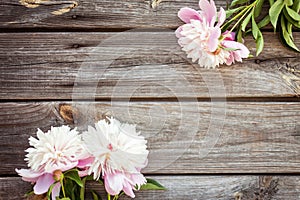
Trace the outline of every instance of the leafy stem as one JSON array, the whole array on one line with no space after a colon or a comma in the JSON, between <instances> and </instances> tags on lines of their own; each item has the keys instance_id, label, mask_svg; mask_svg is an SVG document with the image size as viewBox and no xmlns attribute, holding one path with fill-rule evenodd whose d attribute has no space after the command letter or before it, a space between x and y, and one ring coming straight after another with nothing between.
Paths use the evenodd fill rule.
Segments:
<instances>
[{"instance_id":1,"label":"leafy stem","mask_svg":"<svg viewBox=\"0 0 300 200\"><path fill-rule=\"evenodd\" d=\"M245 17L249 12L249 10L250 12L255 5L256 5L256 1L253 2L253 3L249 5L240 13L234 17L232 18L235 20L238 18L236 17L240 17L239 19L230 30L229 33L231 33L236 27ZM241 17L239 16L242 15Z\"/></svg>"},{"instance_id":2,"label":"leafy stem","mask_svg":"<svg viewBox=\"0 0 300 200\"><path fill-rule=\"evenodd\" d=\"M232 32L237 25L244 19L246 15L249 11L250 10L256 5L256 1L255 1L251 4L247 6L245 6L245 8L239 13L232 18L222 26L221 27L222 30L229 28L228 27L231 23L239 18L238 22L235 24L233 28L232 27L230 32Z\"/></svg>"}]
</instances>

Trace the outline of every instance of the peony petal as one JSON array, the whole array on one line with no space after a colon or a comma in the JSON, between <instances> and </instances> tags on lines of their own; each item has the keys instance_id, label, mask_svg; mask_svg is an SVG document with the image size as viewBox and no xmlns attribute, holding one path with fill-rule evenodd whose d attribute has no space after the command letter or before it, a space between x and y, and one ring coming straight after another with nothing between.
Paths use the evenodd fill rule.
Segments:
<instances>
[{"instance_id":1,"label":"peony petal","mask_svg":"<svg viewBox=\"0 0 300 200\"><path fill-rule=\"evenodd\" d=\"M130 178L134 185L138 185L139 186L145 184L146 184L146 181L147 183L145 176L144 178L143 174L139 173L133 173L135 174L131 174L131 178Z\"/></svg>"},{"instance_id":2,"label":"peony petal","mask_svg":"<svg viewBox=\"0 0 300 200\"><path fill-rule=\"evenodd\" d=\"M61 185L58 181L57 185L56 183L52 190L52 195L51 193L52 200L56 200L56 197L59 197L61 186Z\"/></svg>"},{"instance_id":3,"label":"peony petal","mask_svg":"<svg viewBox=\"0 0 300 200\"><path fill-rule=\"evenodd\" d=\"M217 27L216 27L212 29L210 33L210 36L208 42L208 48L210 52L212 52L216 51L216 50L218 47L219 42L219 38L221 34L221 29Z\"/></svg>"},{"instance_id":4,"label":"peony petal","mask_svg":"<svg viewBox=\"0 0 300 200\"><path fill-rule=\"evenodd\" d=\"M179 38L183 36L180 34L182 30L182 26L181 26L177 28L175 32L176 37Z\"/></svg>"},{"instance_id":5,"label":"peony petal","mask_svg":"<svg viewBox=\"0 0 300 200\"><path fill-rule=\"evenodd\" d=\"M34 193L37 194L41 194L46 193L51 185L52 184L55 182L53 178L53 175L48 173L45 174L39 177L36 183L36 184L33 189L34 189Z\"/></svg>"},{"instance_id":6,"label":"peony petal","mask_svg":"<svg viewBox=\"0 0 300 200\"><path fill-rule=\"evenodd\" d=\"M216 15L217 10L215 4L213 0L210 1L210 4L208 0L200 0L199 2L199 6L201 10L202 10L204 15L206 16L206 20L211 24L213 17L217 16Z\"/></svg>"},{"instance_id":7,"label":"peony petal","mask_svg":"<svg viewBox=\"0 0 300 200\"><path fill-rule=\"evenodd\" d=\"M234 41L235 39L235 34L236 36L235 32L232 32L226 31L221 35L225 37L224 40Z\"/></svg>"},{"instance_id":8,"label":"peony petal","mask_svg":"<svg viewBox=\"0 0 300 200\"><path fill-rule=\"evenodd\" d=\"M123 174L116 172L118 173L105 173L104 178L105 188L108 193L112 195L116 195L120 193L123 188L124 175L121 175Z\"/></svg>"},{"instance_id":9,"label":"peony petal","mask_svg":"<svg viewBox=\"0 0 300 200\"><path fill-rule=\"evenodd\" d=\"M84 168L91 165L94 160L94 157L88 157L88 158L80 160L79 161L77 165L78 168Z\"/></svg>"},{"instance_id":10,"label":"peony petal","mask_svg":"<svg viewBox=\"0 0 300 200\"><path fill-rule=\"evenodd\" d=\"M230 48L239 49L235 51L240 54L241 58L247 58L249 56L250 52L246 46L241 43L233 41L224 40L222 43L225 47Z\"/></svg>"},{"instance_id":11,"label":"peony petal","mask_svg":"<svg viewBox=\"0 0 300 200\"><path fill-rule=\"evenodd\" d=\"M218 21L217 26L219 27L223 24L226 19L226 14L225 10L221 7L219 12L218 15Z\"/></svg>"},{"instance_id":12,"label":"peony petal","mask_svg":"<svg viewBox=\"0 0 300 200\"><path fill-rule=\"evenodd\" d=\"M134 192L133 191L132 187L128 181L125 181L123 184L123 191L124 191L126 195L130 196L132 198L136 197L135 196Z\"/></svg>"},{"instance_id":13,"label":"peony petal","mask_svg":"<svg viewBox=\"0 0 300 200\"><path fill-rule=\"evenodd\" d=\"M228 65L232 65L230 64L234 63L234 59L233 52L231 52L230 55L226 61L227 66Z\"/></svg>"},{"instance_id":14,"label":"peony petal","mask_svg":"<svg viewBox=\"0 0 300 200\"><path fill-rule=\"evenodd\" d=\"M200 20L201 22L201 18L199 14L196 10L186 7L185 8L181 8L178 13L178 17L183 21L186 23L190 23L191 18L192 19L196 20Z\"/></svg>"},{"instance_id":15,"label":"peony petal","mask_svg":"<svg viewBox=\"0 0 300 200\"><path fill-rule=\"evenodd\" d=\"M22 180L29 182L32 182L33 183L37 181L38 179L43 173L32 171L34 170L28 169L19 169L21 170L15 169L16 172L21 176L22 176Z\"/></svg>"}]
</instances>

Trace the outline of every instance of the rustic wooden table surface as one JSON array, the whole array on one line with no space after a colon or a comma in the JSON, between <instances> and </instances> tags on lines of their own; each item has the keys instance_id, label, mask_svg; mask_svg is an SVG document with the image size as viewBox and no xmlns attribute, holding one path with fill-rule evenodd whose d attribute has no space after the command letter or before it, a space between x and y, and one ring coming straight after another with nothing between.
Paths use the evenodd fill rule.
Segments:
<instances>
[{"instance_id":1,"label":"rustic wooden table surface","mask_svg":"<svg viewBox=\"0 0 300 200\"><path fill-rule=\"evenodd\" d=\"M216 70L201 69L191 64L175 42L174 29L183 23L177 18L177 12L181 7L188 6L197 9L198 1L176 0L172 1L136 0L80 0L78 6L69 12L59 16L50 13L70 1L57 1L32 9L24 7L16 0L0 0L0 133L0 199L22 199L25 192L30 189L30 184L22 181L15 172L15 168L26 168L23 151L29 146L28 137L35 134L37 127L46 130L53 126L65 124L82 128L98 119L112 115L121 120L137 124L137 128L147 137L150 153L149 166L143 170L147 177L155 178L169 189L165 191L146 191L136 192L138 199L239 199L234 194L243 194L242 199L277 200L300 200L300 105L298 95L300 91L300 55L283 47L274 33L268 28L264 29L265 49L261 55L230 66L222 66ZM251 52L255 53L255 45L249 37L245 41ZM294 34L296 44L300 47L300 31ZM226 1L217 0L217 7L226 7Z\"/></svg>"}]
</instances>

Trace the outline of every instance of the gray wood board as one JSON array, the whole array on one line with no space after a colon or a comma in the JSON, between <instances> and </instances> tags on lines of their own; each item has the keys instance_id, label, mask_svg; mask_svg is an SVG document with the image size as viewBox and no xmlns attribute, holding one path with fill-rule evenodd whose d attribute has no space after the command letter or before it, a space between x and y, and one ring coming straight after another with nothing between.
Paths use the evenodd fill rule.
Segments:
<instances>
[{"instance_id":1,"label":"gray wood board","mask_svg":"<svg viewBox=\"0 0 300 200\"><path fill-rule=\"evenodd\" d=\"M1 135L0 158L1 163L0 170L1 175L15 174L14 168L26 168L24 159L25 154L24 150L29 147L28 140L29 136L35 136L38 127L45 131L51 127L66 124L79 127L79 130L85 130L88 124L93 126L94 122L107 116L112 116L124 122L137 124L137 129L141 131L148 141L149 155L149 165L144 169L145 173L161 174L212 173L296 173L300 171L299 138L299 119L300 103L279 103L273 102L267 103L233 102L126 102L115 101L111 102L84 103L74 102L70 104L65 102L41 103L0 103L0 131Z\"/></svg>"}]
</instances>

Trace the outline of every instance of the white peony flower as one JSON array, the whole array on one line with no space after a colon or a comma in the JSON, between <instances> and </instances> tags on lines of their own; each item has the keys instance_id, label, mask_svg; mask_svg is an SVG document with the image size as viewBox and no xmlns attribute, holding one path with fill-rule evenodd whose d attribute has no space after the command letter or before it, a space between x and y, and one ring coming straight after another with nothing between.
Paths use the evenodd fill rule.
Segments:
<instances>
[{"instance_id":1,"label":"white peony flower","mask_svg":"<svg viewBox=\"0 0 300 200\"><path fill-rule=\"evenodd\" d=\"M51 127L51 130L45 133L38 128L37 135L37 139L33 137L29 137L29 142L32 147L31 147L26 150L27 154L25 160L28 161L28 166L33 170L37 172L48 173L52 173L56 170L64 171L72 168L77 166L80 159L85 159L88 155L88 154L84 147L81 137L76 130L77 129L70 130L70 127L66 126L59 127Z\"/></svg>"},{"instance_id":2,"label":"white peony flower","mask_svg":"<svg viewBox=\"0 0 300 200\"><path fill-rule=\"evenodd\" d=\"M93 161L89 170L89 174L94 173L94 179L99 179L102 171L102 173L112 173L116 171L124 172L129 173L139 173L140 169L146 166L147 162L148 151L146 145L147 141L143 138L145 137L139 135L140 133L136 131L135 125L125 124L120 123L119 121L113 118L108 118L109 122L105 120L100 120L95 124L95 128L89 126L87 131L83 133L83 138L87 151L94 157L94 161Z\"/></svg>"}]
</instances>

